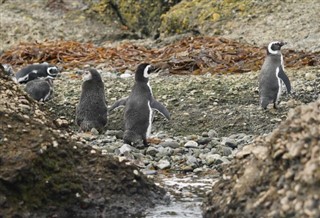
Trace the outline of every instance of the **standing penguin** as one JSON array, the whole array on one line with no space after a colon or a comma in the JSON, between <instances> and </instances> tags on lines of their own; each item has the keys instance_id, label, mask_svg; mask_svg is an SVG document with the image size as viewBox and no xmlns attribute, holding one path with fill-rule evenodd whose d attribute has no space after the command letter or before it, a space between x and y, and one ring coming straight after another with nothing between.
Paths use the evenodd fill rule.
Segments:
<instances>
[{"instance_id":1,"label":"standing penguin","mask_svg":"<svg viewBox=\"0 0 320 218\"><path fill-rule=\"evenodd\" d=\"M40 78L30 81L26 84L25 91L34 99L38 101L42 101L43 102L49 100L53 93L53 83L51 78Z\"/></svg>"},{"instance_id":2,"label":"standing penguin","mask_svg":"<svg viewBox=\"0 0 320 218\"><path fill-rule=\"evenodd\" d=\"M170 115L167 109L160 103L153 98L152 90L149 83L149 79L150 73L154 72L155 69L152 65L145 63L138 65L135 75L135 83L132 88L131 94L126 98L117 101L111 106L110 111L116 108L121 106L125 106L124 118L125 126L125 130L123 138L125 143L133 145L142 141L146 147L148 144L147 139L151 133L151 129L153 116L153 110L156 110L169 120L170 119Z\"/></svg>"},{"instance_id":3,"label":"standing penguin","mask_svg":"<svg viewBox=\"0 0 320 218\"><path fill-rule=\"evenodd\" d=\"M16 78L19 83L27 83L27 82L35 79L41 77L49 78L53 79L58 75L59 71L57 67L49 64L47 63L44 63L40 64L33 64L23 68L19 71L16 74Z\"/></svg>"},{"instance_id":4,"label":"standing penguin","mask_svg":"<svg viewBox=\"0 0 320 218\"><path fill-rule=\"evenodd\" d=\"M82 76L83 81L81 94L80 101L76 108L76 123L82 131L89 131L93 128L98 130L102 130L107 123L107 106L104 88L104 84L98 71L94 69L86 70Z\"/></svg>"},{"instance_id":5,"label":"standing penguin","mask_svg":"<svg viewBox=\"0 0 320 218\"><path fill-rule=\"evenodd\" d=\"M259 86L260 104L262 108L266 109L269 103L273 103L275 109L277 108L281 94L282 90L282 81L285 85L288 93L290 94L291 90L291 85L289 80L287 76L284 71L283 57L280 50L282 46L287 43L276 41L270 43L267 48L267 55L263 65L262 66L259 77Z\"/></svg>"}]
</instances>

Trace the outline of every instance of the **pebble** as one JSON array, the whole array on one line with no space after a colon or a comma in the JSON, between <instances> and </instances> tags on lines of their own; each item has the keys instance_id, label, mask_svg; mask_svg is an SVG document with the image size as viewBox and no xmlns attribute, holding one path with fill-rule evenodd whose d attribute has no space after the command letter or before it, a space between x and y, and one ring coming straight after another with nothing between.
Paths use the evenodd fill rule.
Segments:
<instances>
[{"instance_id":1,"label":"pebble","mask_svg":"<svg viewBox=\"0 0 320 218\"><path fill-rule=\"evenodd\" d=\"M183 147L190 148L197 148L198 147L198 143L195 141L191 140L189 141L183 145L185 146Z\"/></svg>"},{"instance_id":2,"label":"pebble","mask_svg":"<svg viewBox=\"0 0 320 218\"><path fill-rule=\"evenodd\" d=\"M170 168L171 165L169 161L165 159L161 159L157 164L156 166L161 170L167 169Z\"/></svg>"},{"instance_id":3,"label":"pebble","mask_svg":"<svg viewBox=\"0 0 320 218\"><path fill-rule=\"evenodd\" d=\"M179 148L180 146L180 145L177 141L171 140L167 140L161 143L159 144L164 147Z\"/></svg>"},{"instance_id":4,"label":"pebble","mask_svg":"<svg viewBox=\"0 0 320 218\"><path fill-rule=\"evenodd\" d=\"M132 150L132 146L131 146L127 144L123 144L119 149L120 155L122 155L126 153L130 153Z\"/></svg>"}]
</instances>

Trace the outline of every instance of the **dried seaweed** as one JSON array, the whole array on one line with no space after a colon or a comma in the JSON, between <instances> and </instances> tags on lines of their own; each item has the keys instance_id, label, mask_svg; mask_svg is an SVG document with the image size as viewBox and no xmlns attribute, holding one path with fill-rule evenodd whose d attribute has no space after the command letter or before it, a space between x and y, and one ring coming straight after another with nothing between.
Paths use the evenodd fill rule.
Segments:
<instances>
[{"instance_id":1,"label":"dried seaweed","mask_svg":"<svg viewBox=\"0 0 320 218\"><path fill-rule=\"evenodd\" d=\"M40 43L21 43L15 48L4 52L0 58L0 63L8 63L14 66L19 66L34 63L47 62L52 64L56 64L66 69L75 68L80 68L87 64L96 65L103 62L108 68L120 71L127 69L133 69L138 64L142 62L148 62L168 67L170 73L177 74L231 73L239 73L259 70L265 57L266 49L219 37L188 37L179 41L158 49L153 48L151 49L130 43L124 43L114 47L98 47L91 43L83 43L72 41L47 41ZM320 64L320 52L314 53L284 49L283 51L286 67L293 67L297 68L305 66L316 66Z\"/></svg>"}]
</instances>

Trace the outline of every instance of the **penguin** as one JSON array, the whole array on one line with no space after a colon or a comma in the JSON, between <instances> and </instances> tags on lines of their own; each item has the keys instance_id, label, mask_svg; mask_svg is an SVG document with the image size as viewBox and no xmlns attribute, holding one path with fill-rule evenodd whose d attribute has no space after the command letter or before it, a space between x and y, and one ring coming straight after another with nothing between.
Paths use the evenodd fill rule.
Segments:
<instances>
[{"instance_id":1,"label":"penguin","mask_svg":"<svg viewBox=\"0 0 320 218\"><path fill-rule=\"evenodd\" d=\"M7 64L0 64L1 69L3 69L3 72L7 75L16 83L17 83L16 76L15 78L15 73L11 65Z\"/></svg>"},{"instance_id":2,"label":"penguin","mask_svg":"<svg viewBox=\"0 0 320 218\"><path fill-rule=\"evenodd\" d=\"M34 99L41 102L45 102L45 101L49 100L53 93L53 82L51 78L37 78L37 79L29 81L26 85L25 87L25 91Z\"/></svg>"},{"instance_id":3,"label":"penguin","mask_svg":"<svg viewBox=\"0 0 320 218\"><path fill-rule=\"evenodd\" d=\"M147 138L150 136L153 116L153 111L155 110L161 113L165 118L170 119L170 114L164 105L154 99L151 87L149 83L149 77L151 73L155 71L155 67L147 63L143 63L137 66L135 74L135 82L132 88L130 95L126 98L121 99L117 101L110 107L109 112L119 107L123 106L125 107L124 116L125 129L123 139L125 144L135 145L142 141L144 146L148 146Z\"/></svg>"},{"instance_id":4,"label":"penguin","mask_svg":"<svg viewBox=\"0 0 320 218\"><path fill-rule=\"evenodd\" d=\"M260 71L259 80L259 86L260 104L263 109L266 109L269 103L273 103L274 108L276 109L278 108L279 100L282 90L282 83L284 83L289 94L291 93L291 85L289 79L285 73L284 68L283 57L280 50L282 46L286 44L285 42L275 41L268 44L267 50L267 55L265 60Z\"/></svg>"},{"instance_id":5,"label":"penguin","mask_svg":"<svg viewBox=\"0 0 320 218\"><path fill-rule=\"evenodd\" d=\"M44 63L40 64L33 64L25 67L16 73L16 78L19 84L20 83L27 83L27 82L35 79L41 77L47 77L53 79L58 75L59 71L59 69L55 66L47 63Z\"/></svg>"},{"instance_id":6,"label":"penguin","mask_svg":"<svg viewBox=\"0 0 320 218\"><path fill-rule=\"evenodd\" d=\"M98 71L94 69L88 69L90 70L85 70L82 76L82 80L83 80L81 93L80 100L76 108L76 117L75 121L82 131L90 131L93 127L99 131L103 130L107 123L107 104L105 95L104 84L100 75Z\"/></svg>"}]
</instances>

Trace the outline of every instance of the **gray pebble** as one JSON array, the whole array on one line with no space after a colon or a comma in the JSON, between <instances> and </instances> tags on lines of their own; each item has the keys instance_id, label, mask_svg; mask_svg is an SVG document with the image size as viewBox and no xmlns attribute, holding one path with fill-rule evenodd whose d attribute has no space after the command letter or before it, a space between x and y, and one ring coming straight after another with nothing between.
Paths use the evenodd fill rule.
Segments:
<instances>
[{"instance_id":1,"label":"gray pebble","mask_svg":"<svg viewBox=\"0 0 320 218\"><path fill-rule=\"evenodd\" d=\"M161 159L156 165L160 170L162 170L170 168L171 165L169 161L165 159Z\"/></svg>"},{"instance_id":2,"label":"gray pebble","mask_svg":"<svg viewBox=\"0 0 320 218\"><path fill-rule=\"evenodd\" d=\"M197 148L198 147L198 143L195 141L191 140L187 142L184 146L184 147L189 148Z\"/></svg>"}]
</instances>

